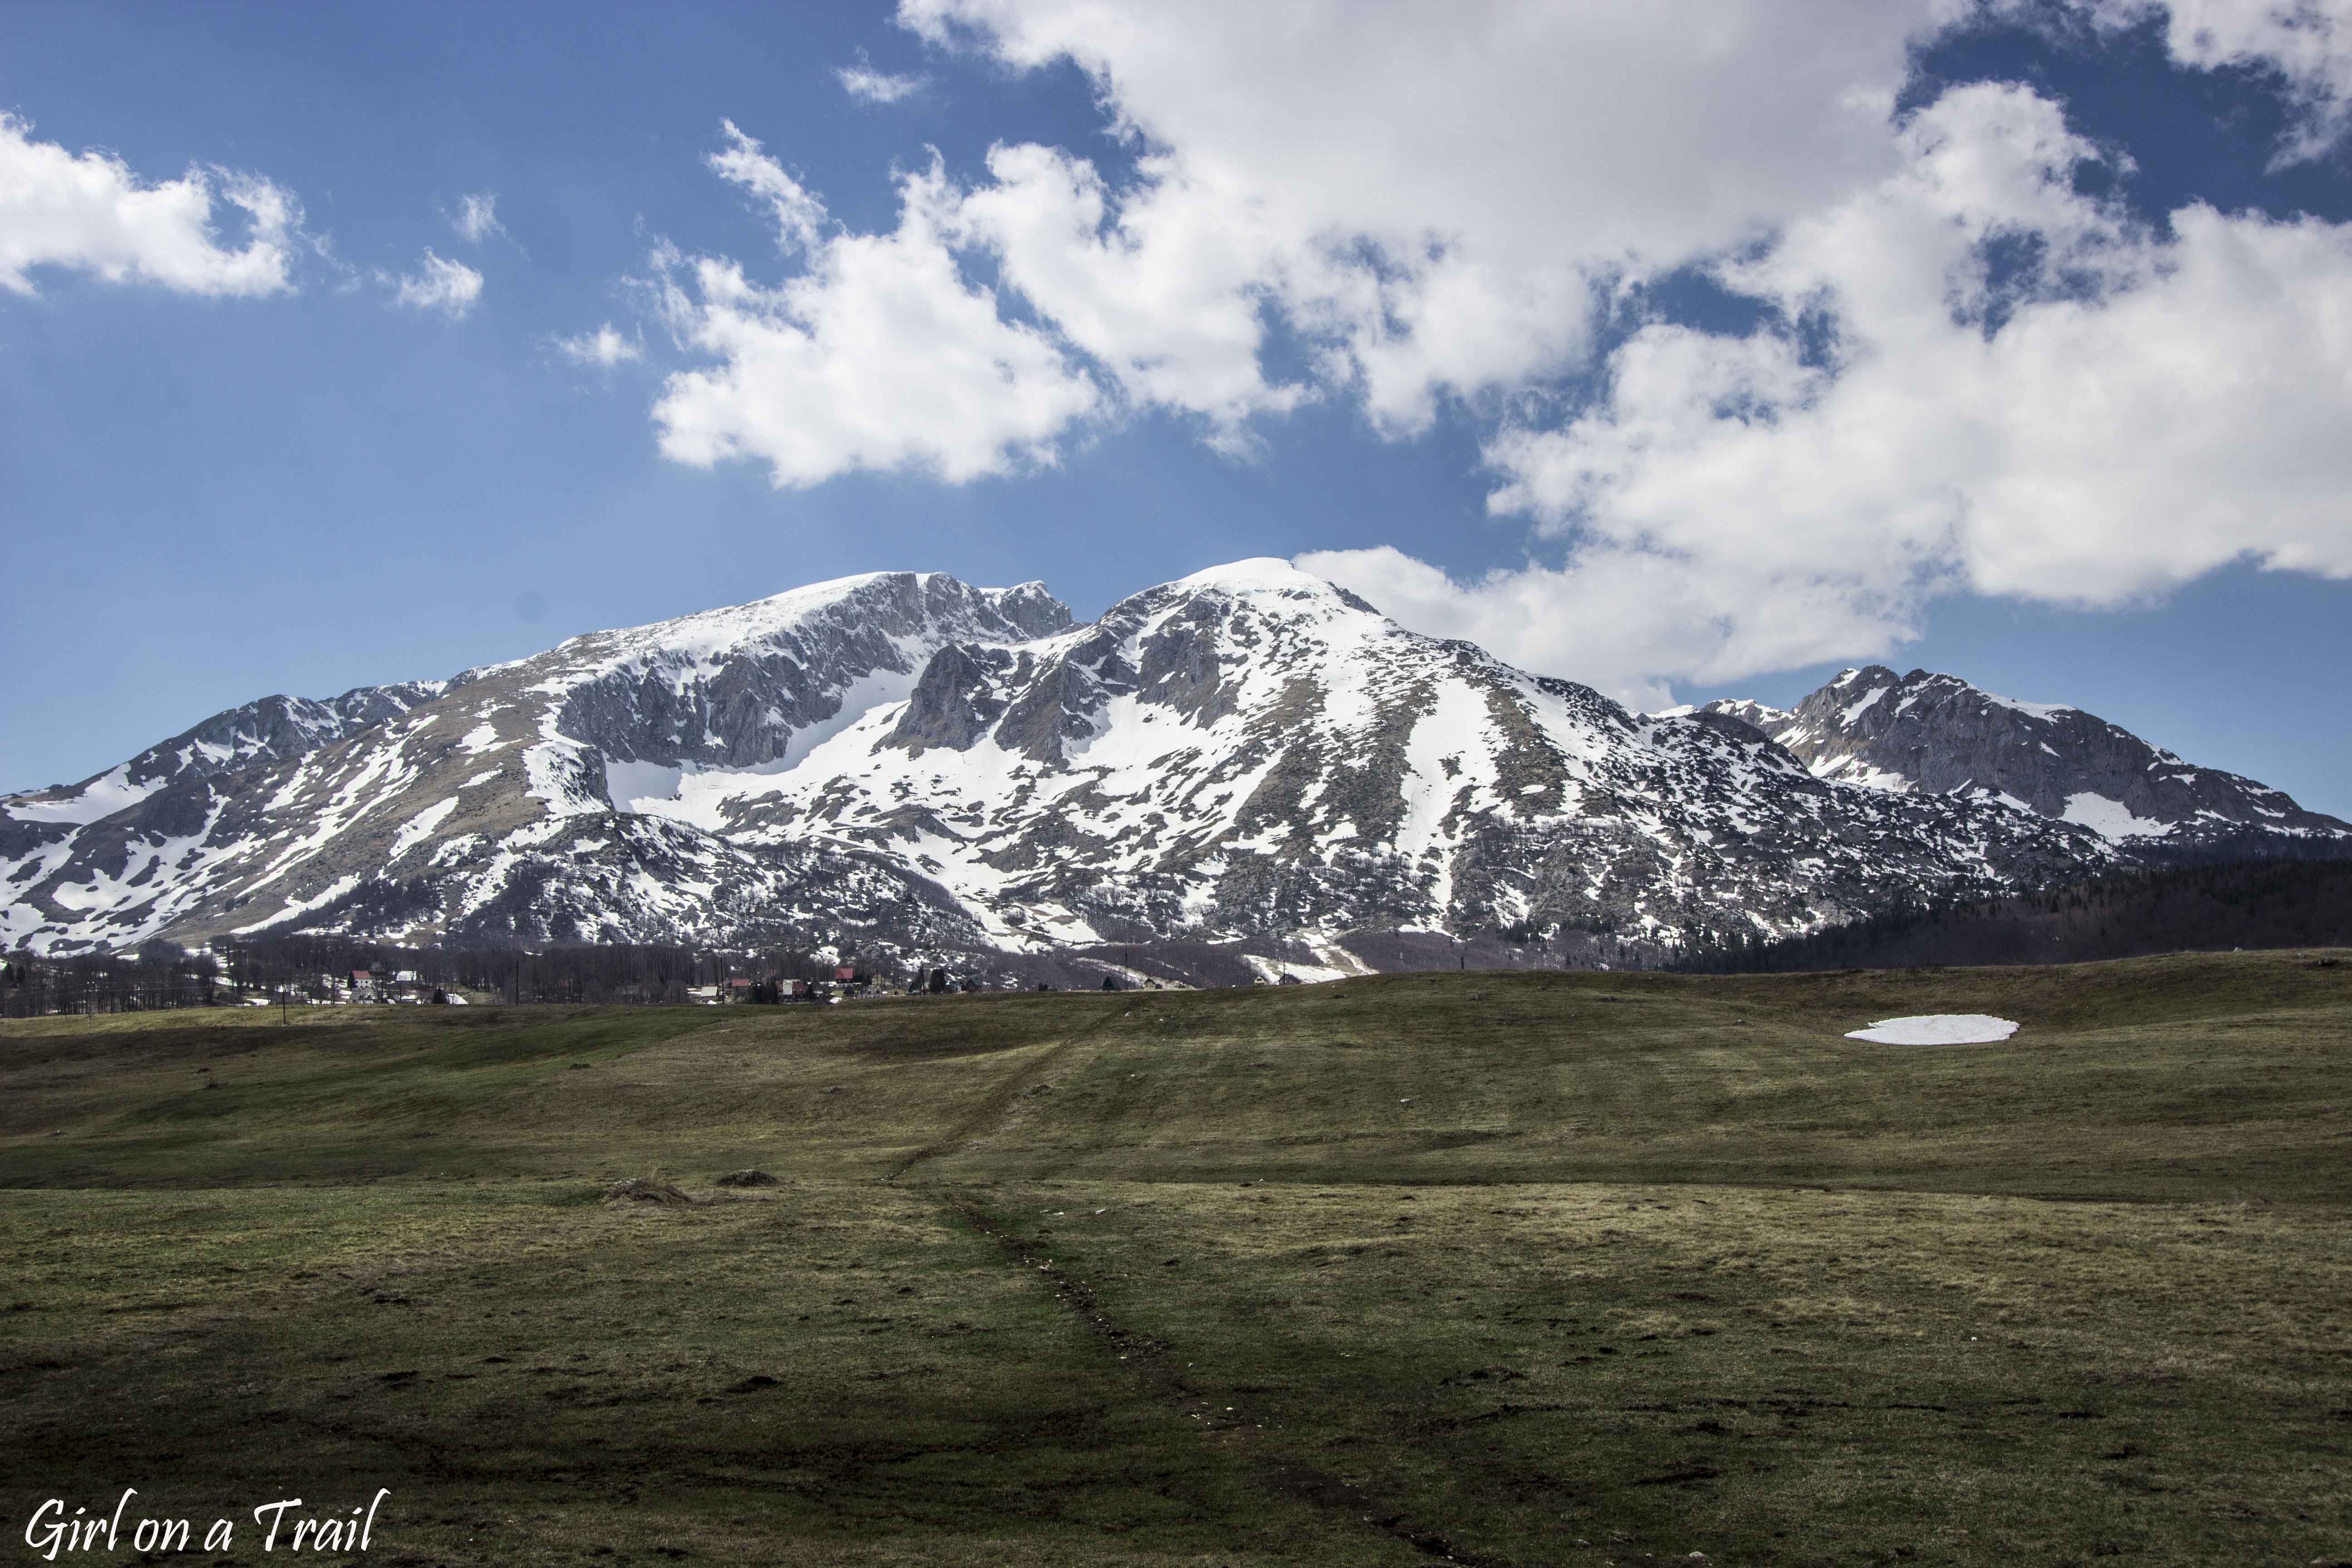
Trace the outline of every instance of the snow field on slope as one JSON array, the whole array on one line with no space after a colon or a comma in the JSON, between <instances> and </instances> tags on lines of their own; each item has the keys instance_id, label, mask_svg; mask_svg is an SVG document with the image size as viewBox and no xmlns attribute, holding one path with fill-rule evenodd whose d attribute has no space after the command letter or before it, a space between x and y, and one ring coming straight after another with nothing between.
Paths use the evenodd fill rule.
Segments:
<instances>
[{"instance_id":1,"label":"snow field on slope","mask_svg":"<svg viewBox=\"0 0 2352 1568\"><path fill-rule=\"evenodd\" d=\"M2176 826L2158 819L2139 818L2120 803L2098 794L2086 792L2070 795L2061 819L2087 827L2111 842L2131 837L2160 836L2173 832Z\"/></svg>"},{"instance_id":2,"label":"snow field on slope","mask_svg":"<svg viewBox=\"0 0 2352 1568\"><path fill-rule=\"evenodd\" d=\"M164 785L160 778L141 785L129 784L127 762L92 780L78 793L66 800L47 802L14 798L5 805L5 814L22 820L86 826L137 804Z\"/></svg>"}]
</instances>

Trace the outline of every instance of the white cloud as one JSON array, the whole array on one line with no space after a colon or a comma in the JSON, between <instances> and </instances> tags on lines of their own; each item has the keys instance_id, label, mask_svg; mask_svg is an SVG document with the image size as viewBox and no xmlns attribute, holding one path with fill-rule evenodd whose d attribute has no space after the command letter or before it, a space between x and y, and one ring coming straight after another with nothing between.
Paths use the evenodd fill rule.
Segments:
<instances>
[{"instance_id":1,"label":"white cloud","mask_svg":"<svg viewBox=\"0 0 2352 1568\"><path fill-rule=\"evenodd\" d=\"M1097 323L1077 340L1110 365L1165 366L1158 384L1130 388L1212 416L1283 401L1256 368L1259 333L1221 331L1213 354L1169 350L1213 292L1219 319L1250 321L1270 301L1319 350L1322 380L1355 390L1382 428L1407 433L1426 426L1443 396L1481 397L1575 368L1589 350L1594 282L1749 240L1885 173L1895 162L1882 128L1916 33L1961 8L1960 0L1591 0L1573 5L1475 0L1441 6L1354 0L1212 0L1174 7L1142 0L900 0L899 21L938 45L978 47L1016 69L1071 58L1092 75L1113 112L1150 153L1134 184L1106 197L1103 232L1044 224L994 236L1016 283L1047 318ZM1067 156L1024 147L992 159L1005 205L1044 205L1050 185L1086 192L1097 171Z\"/></svg>"},{"instance_id":2,"label":"white cloud","mask_svg":"<svg viewBox=\"0 0 2352 1568\"><path fill-rule=\"evenodd\" d=\"M1950 91L1902 131L1903 170L1872 189L1791 226L1782 242L1752 261L1720 268L1724 282L1775 304L1784 326L1739 338L1652 324L1611 355L1607 397L1562 428L1507 426L1486 451L1504 480L1491 503L1566 542L1565 560L1460 585L1392 551L1343 552L1311 564L1410 619L1491 639L1527 660L1654 701L1675 678L1715 681L1819 660L1882 654L1916 630L1929 597L1952 589L2101 607L2153 596L2230 561L2352 577L2352 226L2182 208L2161 236L2073 191L2073 170L2097 151L2068 133L2059 108L2021 88L1978 86ZM1835 353L1810 359L1791 321L1808 309L1834 327ZM1992 242L2026 240L2037 258L2011 277L1994 268Z\"/></svg>"},{"instance_id":3,"label":"white cloud","mask_svg":"<svg viewBox=\"0 0 2352 1568\"><path fill-rule=\"evenodd\" d=\"M899 224L890 234L855 235L832 225L821 203L730 123L727 149L710 159L713 168L761 200L775 218L781 249L806 256L806 270L769 289L754 283L733 259L659 255L658 299L680 345L712 356L717 363L669 376L654 410L665 454L698 467L734 458L765 462L777 487L808 486L855 469L914 469L956 483L1054 460L1057 437L1100 407L1100 392L1043 331L1002 318L993 291L965 279L950 245L958 225L957 195L937 165L899 176Z\"/></svg>"},{"instance_id":4,"label":"white cloud","mask_svg":"<svg viewBox=\"0 0 2352 1568\"><path fill-rule=\"evenodd\" d=\"M610 369L623 363L635 362L642 357L642 345L635 340L624 337L607 321L595 331L553 340L554 346L563 356L576 363Z\"/></svg>"},{"instance_id":5,"label":"white cloud","mask_svg":"<svg viewBox=\"0 0 2352 1568\"><path fill-rule=\"evenodd\" d=\"M459 236L470 244L479 245L494 235L503 236L508 232L496 215L496 195L492 191L462 195L457 212L450 216L452 226Z\"/></svg>"},{"instance_id":6,"label":"white cloud","mask_svg":"<svg viewBox=\"0 0 2352 1568\"><path fill-rule=\"evenodd\" d=\"M808 192L774 160L766 155L760 142L742 132L730 119L720 122L727 147L707 157L706 164L723 178L744 188L769 208L777 227L779 247L788 256L814 249L819 244L826 214L821 201Z\"/></svg>"},{"instance_id":7,"label":"white cloud","mask_svg":"<svg viewBox=\"0 0 2352 1568\"><path fill-rule=\"evenodd\" d=\"M150 183L113 154L95 149L74 154L57 143L34 141L31 122L0 111L0 289L21 294L34 293L33 269L52 267L89 272L110 282L139 282L207 296L262 296L291 289L294 245L300 237L300 210L290 193L257 175L193 168L177 179ZM215 223L222 204L244 214L245 242L233 247L223 243Z\"/></svg>"},{"instance_id":8,"label":"white cloud","mask_svg":"<svg viewBox=\"0 0 2352 1568\"><path fill-rule=\"evenodd\" d=\"M952 216L956 232L996 254L1003 281L1034 303L1076 347L1098 360L1135 401L1204 415L1221 442L1240 445L1244 422L1254 414L1295 406L1306 389L1268 384L1260 369L1262 278L1275 262L1265 235L1225 220L1215 197L1171 167L1153 168L1147 190L1117 213L1094 166L1059 151L1026 144L990 150L991 183L962 195Z\"/></svg>"},{"instance_id":9,"label":"white cloud","mask_svg":"<svg viewBox=\"0 0 2352 1568\"><path fill-rule=\"evenodd\" d=\"M1473 0L1455 5L1259 0L899 0L904 26L1016 70L1072 59L1090 75L1134 167L1118 179L1066 148L999 144L969 186L931 167L902 177L895 232L847 233L800 182L731 124L710 166L761 204L800 273L767 289L726 258L667 260L659 295L678 340L716 363L670 378L656 410L665 450L681 461L760 460L786 486L862 468L920 468L954 482L1050 459L1070 428L1126 405L1184 412L1229 449L1246 447L1258 421L1314 398L1353 397L1381 433L1409 436L1457 398L1485 423L1496 512L1529 521L1530 563L1467 584L1390 549L1306 558L1406 619L1651 702L1672 684L1893 650L1954 589L2103 605L2156 594L2227 560L2352 574L2340 435L2352 410L2345 230L2187 207L2158 231L2074 188L2083 162L2128 163L2078 138L2058 107L2021 88L1963 88L1899 123L1892 110L1917 42L1957 19L2018 11L2014 0ZM2341 6L2176 0L2167 43L2189 65L2273 64L2314 126L2341 100ZM1639 307L1643 285L1691 268L1763 307L1764 328L1733 336L1654 321L1605 350L1597 402L1570 403L1611 312ZM2060 0L2100 27L2147 13L2147 0ZM1299 371L1270 373L1267 339L1277 325L1301 352Z\"/></svg>"},{"instance_id":10,"label":"white cloud","mask_svg":"<svg viewBox=\"0 0 2352 1568\"><path fill-rule=\"evenodd\" d=\"M457 321L467 315L484 289L483 274L464 263L441 258L428 246L423 255L417 271L394 277L379 271L378 280L394 290L395 302L404 307L425 310L438 310Z\"/></svg>"},{"instance_id":11,"label":"white cloud","mask_svg":"<svg viewBox=\"0 0 2352 1568\"><path fill-rule=\"evenodd\" d=\"M2180 64L2199 69L2251 67L2277 72L2293 94L2295 119L2281 153L2282 162L2316 157L2341 138L2352 121L2352 0L2075 0L2075 4L2103 27L2130 26L2161 16L2168 55Z\"/></svg>"},{"instance_id":12,"label":"white cloud","mask_svg":"<svg viewBox=\"0 0 2352 1568\"><path fill-rule=\"evenodd\" d=\"M837 68L835 75L845 91L851 97L861 101L879 105L897 103L916 94L928 85L928 79L920 76L890 74L875 69L864 50L860 48L856 65Z\"/></svg>"}]
</instances>

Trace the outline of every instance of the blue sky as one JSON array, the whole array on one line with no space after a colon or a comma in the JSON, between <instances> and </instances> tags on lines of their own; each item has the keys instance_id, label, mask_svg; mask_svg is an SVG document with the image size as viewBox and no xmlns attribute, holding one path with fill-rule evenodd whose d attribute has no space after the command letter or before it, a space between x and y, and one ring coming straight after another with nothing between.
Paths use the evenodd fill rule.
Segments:
<instances>
[{"instance_id":1,"label":"blue sky","mask_svg":"<svg viewBox=\"0 0 2352 1568\"><path fill-rule=\"evenodd\" d=\"M78 780L218 709L274 690L318 695L519 656L581 630L654 620L863 569L936 568L986 584L1043 578L1084 615L1150 584L1245 555L1303 556L1407 621L1642 702L1737 694L1790 702L1846 661L1945 668L2015 697L2080 703L2176 750L2352 816L2350 449L2352 204L2340 132L2352 31L2336 8L2206 2L2201 33L2140 0L1980 7L1702 0L1677 6L1271 7L1091 9L1054 0L910 0L907 5L248 7L16 4L0 15L0 100L29 204L0 214L0 513L11 588L0 638L0 787ZM204 170L211 229L122 204ZM272 229L227 199L242 175L299 208ZM460 232L468 197L491 199L497 226ZM842 72L897 81L858 97Z\"/></svg>"}]
</instances>

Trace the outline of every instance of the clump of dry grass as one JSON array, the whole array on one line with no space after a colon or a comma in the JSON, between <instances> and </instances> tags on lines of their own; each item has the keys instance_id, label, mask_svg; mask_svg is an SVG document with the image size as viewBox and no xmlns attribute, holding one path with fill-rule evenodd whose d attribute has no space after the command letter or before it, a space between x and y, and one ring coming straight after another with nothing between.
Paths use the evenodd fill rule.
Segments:
<instances>
[{"instance_id":1,"label":"clump of dry grass","mask_svg":"<svg viewBox=\"0 0 2352 1568\"><path fill-rule=\"evenodd\" d=\"M689 1206L701 1202L672 1184L655 1178L636 1177L625 1179L607 1187L604 1196L607 1204L614 1206L627 1206L636 1205L652 1205L663 1206Z\"/></svg>"}]
</instances>

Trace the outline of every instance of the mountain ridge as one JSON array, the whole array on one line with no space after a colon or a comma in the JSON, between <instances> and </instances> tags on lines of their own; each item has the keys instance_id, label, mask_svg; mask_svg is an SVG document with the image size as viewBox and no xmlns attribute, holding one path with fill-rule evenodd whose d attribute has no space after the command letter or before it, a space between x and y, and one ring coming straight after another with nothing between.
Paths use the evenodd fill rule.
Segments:
<instances>
[{"instance_id":1,"label":"mountain ridge","mask_svg":"<svg viewBox=\"0 0 2352 1568\"><path fill-rule=\"evenodd\" d=\"M0 799L0 946L63 952L262 930L324 930L441 942L667 941L986 956L1120 942L1298 943L1339 973L1364 966L1351 932L1537 931L1658 951L1817 931L1905 900L1999 894L2217 836L2200 810L2275 843L2345 842L2352 831L2248 780L2196 769L2077 710L2006 706L1958 682L1912 690L1883 666L1848 673L1787 714L1749 703L1637 715L1588 687L1514 668L1471 644L1412 634L1353 595L1275 559L1237 562L1134 594L1083 625L1039 584L981 590L943 574L869 573L643 626L586 634L531 657L306 705L276 697L228 710L88 782ZM1968 745L2011 745L2011 712L2084 755L2040 778L1895 772L1870 746L1939 747L1937 768L1969 766ZM2177 814L2167 835L2113 833L2113 819L2073 820L2050 790L2114 771L2095 744L2153 759L2162 776L2116 804ZM1867 719L1878 706L1903 711L1899 731Z\"/></svg>"},{"instance_id":2,"label":"mountain ridge","mask_svg":"<svg viewBox=\"0 0 2352 1568\"><path fill-rule=\"evenodd\" d=\"M2282 792L2235 773L2193 764L2094 714L2069 705L2023 702L1992 693L1954 676L1917 668L1901 677L1885 666L1847 668L1787 712L1748 701L1717 701L1704 710L1757 726L1819 776L1894 792L1983 795L2050 817L2077 822L2112 841L2189 853L2238 841L2250 830L2287 838L2341 836L2347 824L2304 809Z\"/></svg>"}]
</instances>

